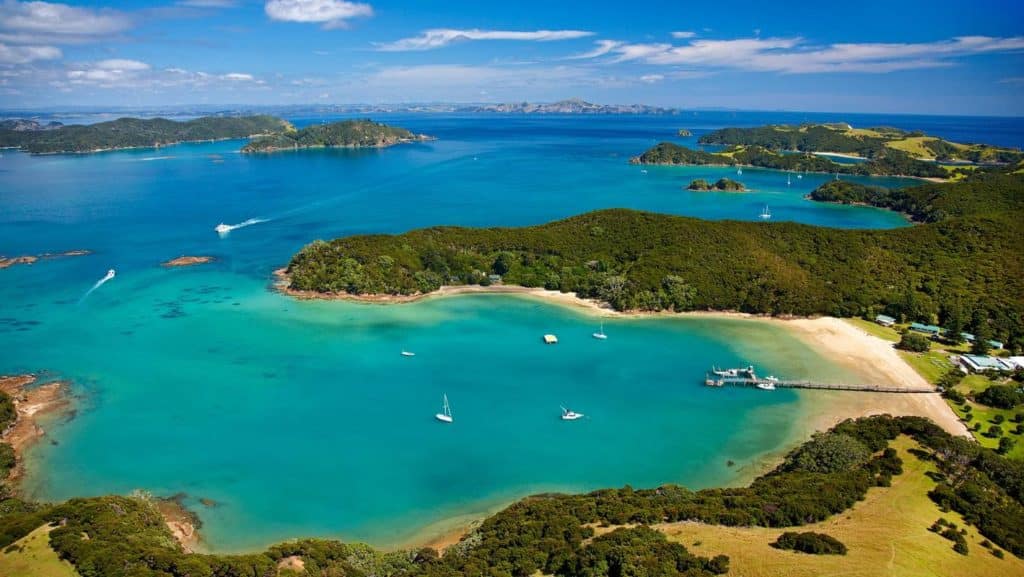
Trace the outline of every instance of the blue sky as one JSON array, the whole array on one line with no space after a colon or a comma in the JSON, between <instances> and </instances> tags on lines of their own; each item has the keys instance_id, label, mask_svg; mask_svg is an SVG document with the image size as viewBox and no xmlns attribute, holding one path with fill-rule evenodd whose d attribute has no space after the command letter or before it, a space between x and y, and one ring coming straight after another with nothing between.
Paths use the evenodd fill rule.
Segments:
<instances>
[{"instance_id":1,"label":"blue sky","mask_svg":"<svg viewBox=\"0 0 1024 577\"><path fill-rule=\"evenodd\" d=\"M816 2L611 2L523 1L515 2L380 0L206 0L39 2L0 0L0 108L82 105L119 107L160 105L551 101L574 96L601 103L640 103L687 108L727 108L859 112L911 112L1024 116L1024 1Z\"/></svg>"}]
</instances>

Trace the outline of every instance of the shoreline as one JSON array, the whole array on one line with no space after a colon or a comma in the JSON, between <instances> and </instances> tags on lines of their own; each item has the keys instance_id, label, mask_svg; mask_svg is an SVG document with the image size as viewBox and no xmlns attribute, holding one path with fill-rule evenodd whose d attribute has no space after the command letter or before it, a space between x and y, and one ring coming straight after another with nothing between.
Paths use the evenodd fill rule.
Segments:
<instances>
[{"instance_id":1,"label":"shoreline","mask_svg":"<svg viewBox=\"0 0 1024 577\"><path fill-rule=\"evenodd\" d=\"M38 418L44 415L70 411L71 404L67 382L59 381L36 385L38 379L36 375L25 374L23 375L0 376L0 389L11 398L16 410L15 422L2 433L2 441L11 445L15 453L16 463L8 478L17 493L21 491L21 483L25 474L25 452L48 433L39 425Z\"/></svg>"}]
</instances>

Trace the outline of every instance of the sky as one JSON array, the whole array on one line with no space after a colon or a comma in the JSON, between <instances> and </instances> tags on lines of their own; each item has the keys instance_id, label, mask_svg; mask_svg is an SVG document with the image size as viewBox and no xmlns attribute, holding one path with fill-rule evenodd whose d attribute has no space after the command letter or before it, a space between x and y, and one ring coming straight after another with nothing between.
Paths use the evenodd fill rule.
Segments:
<instances>
[{"instance_id":1,"label":"sky","mask_svg":"<svg viewBox=\"0 0 1024 577\"><path fill-rule=\"evenodd\" d=\"M158 106L553 101L576 96L597 103L644 104L683 108L1024 116L1024 0L803 2L650 0L635 5L618 0L489 2L477 0L162 0L57 2L0 0L0 108L58 109L73 106L124 108Z\"/></svg>"}]
</instances>

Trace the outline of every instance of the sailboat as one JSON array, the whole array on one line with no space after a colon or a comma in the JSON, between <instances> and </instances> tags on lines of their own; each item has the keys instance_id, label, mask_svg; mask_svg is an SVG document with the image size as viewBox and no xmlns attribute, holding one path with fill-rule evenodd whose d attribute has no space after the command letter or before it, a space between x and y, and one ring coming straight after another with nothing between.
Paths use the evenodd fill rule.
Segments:
<instances>
[{"instance_id":1,"label":"sailboat","mask_svg":"<svg viewBox=\"0 0 1024 577\"><path fill-rule=\"evenodd\" d=\"M791 175L789 174L787 174L787 186L791 186Z\"/></svg>"},{"instance_id":2,"label":"sailboat","mask_svg":"<svg viewBox=\"0 0 1024 577\"><path fill-rule=\"evenodd\" d=\"M448 423L452 423L453 419L448 399L446 393L443 396L443 403L442 412L435 415L436 419L442 422Z\"/></svg>"},{"instance_id":3,"label":"sailboat","mask_svg":"<svg viewBox=\"0 0 1024 577\"><path fill-rule=\"evenodd\" d=\"M767 205L765 205L764 209L759 216L761 219L766 220L771 219L772 216L770 211Z\"/></svg>"},{"instance_id":4,"label":"sailboat","mask_svg":"<svg viewBox=\"0 0 1024 577\"><path fill-rule=\"evenodd\" d=\"M561 420L576 420L581 418L585 415L573 411L561 406L562 412Z\"/></svg>"},{"instance_id":5,"label":"sailboat","mask_svg":"<svg viewBox=\"0 0 1024 577\"><path fill-rule=\"evenodd\" d=\"M743 174L742 169L741 167L737 169L737 175L741 175Z\"/></svg>"},{"instance_id":6,"label":"sailboat","mask_svg":"<svg viewBox=\"0 0 1024 577\"><path fill-rule=\"evenodd\" d=\"M601 340L606 340L608 336L604 333L603 328L603 323L602 321L599 331L592 334L593 338Z\"/></svg>"}]
</instances>

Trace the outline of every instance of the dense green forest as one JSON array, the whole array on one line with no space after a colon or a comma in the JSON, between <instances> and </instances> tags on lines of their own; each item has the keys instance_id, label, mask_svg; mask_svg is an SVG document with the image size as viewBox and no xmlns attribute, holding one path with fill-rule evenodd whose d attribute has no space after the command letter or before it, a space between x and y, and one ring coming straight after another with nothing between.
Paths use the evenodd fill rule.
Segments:
<instances>
[{"instance_id":1,"label":"dense green forest","mask_svg":"<svg viewBox=\"0 0 1024 577\"><path fill-rule=\"evenodd\" d=\"M348 120L328 124L312 125L299 130L254 139L242 148L242 152L269 152L300 148L329 147L381 147L401 143L429 139L422 135L417 135L403 128L393 127L368 120Z\"/></svg>"},{"instance_id":2,"label":"dense green forest","mask_svg":"<svg viewBox=\"0 0 1024 577\"><path fill-rule=\"evenodd\" d=\"M853 154L869 158L877 158L895 150L907 151L919 158L932 158L942 161L963 161L989 163L1014 163L1024 159L1022 151L983 145L967 145L954 143L919 132L911 132L889 127L879 127L856 130L845 123L832 124L777 125L748 128L726 128L713 131L700 137L698 143L732 146L754 146L776 151L829 152Z\"/></svg>"},{"instance_id":3,"label":"dense green forest","mask_svg":"<svg viewBox=\"0 0 1024 577\"><path fill-rule=\"evenodd\" d=\"M436 227L395 235L359 236L311 243L294 256L288 267L293 289L331 293L408 295L433 291L442 285L487 284L491 274L503 275L503 283L563 291L606 301L617 310L730 310L777 315L827 315L846 317L885 313L901 319L945 323L949 315L968 313L970 327L1020 349L1024 341L1024 256L1019 249L1024 230L1024 174L981 173L963 182L930 184L900 190L898 207L928 224L891 230L837 230L788 222L762 223L702 220L626 210L602 210L539 226L516 228L482 228Z\"/></svg>"},{"instance_id":4,"label":"dense green forest","mask_svg":"<svg viewBox=\"0 0 1024 577\"><path fill-rule=\"evenodd\" d=\"M626 487L576 495L546 494L523 499L489 518L442 557L431 549L383 553L363 545L311 539L286 542L259 553L244 555L185 554L173 539L150 499L139 497L101 497L74 499L54 505L30 503L9 496L0 502L0 547L5 547L47 522L59 525L50 534L50 545L61 557L70 561L82 577L152 577L275 576L279 560L294 555L303 559L305 576L453 577L528 577L540 572L561 577L593 577L609 575L707 577L728 572L728 557L698 557L648 525L685 520L732 526L796 527L820 521L845 511L863 498L871 487L886 487L903 469L902 459L888 444L899 435L909 435L923 447L917 458L932 460L939 471L929 497L942 507L957 511L987 539L1020 558L1024 552L1024 463L1009 460L964 438L953 437L924 418L879 416L843 422L828 432L820 433L790 453L779 467L743 488L691 490L672 485L640 490ZM821 536L787 539L814 552L842 552L841 545ZM594 526L622 526L596 538Z\"/></svg>"},{"instance_id":5,"label":"dense green forest","mask_svg":"<svg viewBox=\"0 0 1024 577\"><path fill-rule=\"evenodd\" d=\"M714 191L737 192L748 191L743 183L727 178L722 178L712 184L703 179L694 179L686 188L693 191Z\"/></svg>"},{"instance_id":6,"label":"dense green forest","mask_svg":"<svg viewBox=\"0 0 1024 577\"><path fill-rule=\"evenodd\" d=\"M674 143L661 142L630 161L637 164L680 165L711 165L726 166L741 165L800 172L820 172L857 175L892 175L935 178L945 178L950 175L945 169L934 163L914 159L904 151L888 150L865 162L849 164L838 163L812 153L782 153L758 146L740 147L714 153L690 149Z\"/></svg>"},{"instance_id":7,"label":"dense green forest","mask_svg":"<svg viewBox=\"0 0 1024 577\"><path fill-rule=\"evenodd\" d=\"M88 125L69 125L47 130L24 130L0 129L0 147L17 147L27 152L38 154L47 153L86 152L126 148L163 146L182 142L239 138L284 131L292 128L288 122L272 116L257 115L240 117L204 117L182 122L160 118L147 119L125 118Z\"/></svg>"}]
</instances>

